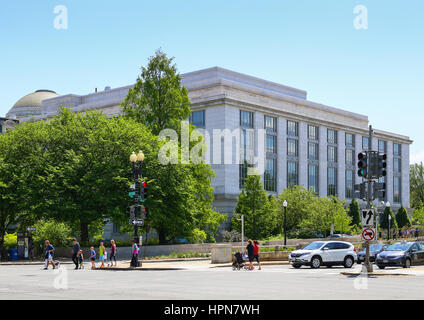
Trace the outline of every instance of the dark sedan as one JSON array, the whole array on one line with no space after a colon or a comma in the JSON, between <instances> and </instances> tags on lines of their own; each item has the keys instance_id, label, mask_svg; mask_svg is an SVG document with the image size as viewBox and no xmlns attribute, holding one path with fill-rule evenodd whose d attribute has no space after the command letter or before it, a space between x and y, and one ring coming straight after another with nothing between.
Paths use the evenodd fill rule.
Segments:
<instances>
[{"instance_id":1,"label":"dark sedan","mask_svg":"<svg viewBox=\"0 0 424 320\"><path fill-rule=\"evenodd\" d=\"M375 262L376 256L383 251L387 249L388 245L384 244L373 244L371 245L370 246L370 262ZM357 263L360 264L365 261L365 257L366 253L365 249L357 253Z\"/></svg>"},{"instance_id":2,"label":"dark sedan","mask_svg":"<svg viewBox=\"0 0 424 320\"><path fill-rule=\"evenodd\" d=\"M387 249L377 255L376 263L379 268L383 269L387 266L401 266L408 269L411 265L424 264L424 242L399 242L387 247Z\"/></svg>"}]
</instances>

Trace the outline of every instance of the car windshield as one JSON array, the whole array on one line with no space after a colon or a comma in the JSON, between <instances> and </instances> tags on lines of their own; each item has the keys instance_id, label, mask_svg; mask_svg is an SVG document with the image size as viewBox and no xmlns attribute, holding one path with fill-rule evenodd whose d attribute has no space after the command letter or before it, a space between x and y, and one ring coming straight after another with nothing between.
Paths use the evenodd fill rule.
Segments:
<instances>
[{"instance_id":1,"label":"car windshield","mask_svg":"<svg viewBox=\"0 0 424 320\"><path fill-rule=\"evenodd\" d=\"M397 243L390 246L385 250L390 251L403 251L408 250L408 248L413 244L409 243Z\"/></svg>"},{"instance_id":2,"label":"car windshield","mask_svg":"<svg viewBox=\"0 0 424 320\"><path fill-rule=\"evenodd\" d=\"M315 250L321 248L321 246L325 243L323 242L313 242L311 243L304 248L304 250Z\"/></svg>"},{"instance_id":3,"label":"car windshield","mask_svg":"<svg viewBox=\"0 0 424 320\"><path fill-rule=\"evenodd\" d=\"M383 245L379 244L375 245L371 245L370 247L370 251L377 251L382 249Z\"/></svg>"}]
</instances>

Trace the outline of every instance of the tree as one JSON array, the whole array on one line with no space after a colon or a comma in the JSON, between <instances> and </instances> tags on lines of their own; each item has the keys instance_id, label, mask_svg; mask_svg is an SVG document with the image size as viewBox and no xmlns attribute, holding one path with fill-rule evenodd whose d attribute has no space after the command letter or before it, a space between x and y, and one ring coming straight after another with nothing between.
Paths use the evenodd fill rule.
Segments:
<instances>
[{"instance_id":1,"label":"tree","mask_svg":"<svg viewBox=\"0 0 424 320\"><path fill-rule=\"evenodd\" d=\"M396 217L396 221L399 228L408 227L412 226L411 225L411 222L408 215L407 211L402 205L397 212Z\"/></svg>"},{"instance_id":2,"label":"tree","mask_svg":"<svg viewBox=\"0 0 424 320\"><path fill-rule=\"evenodd\" d=\"M131 169L128 158L133 150L141 149L146 155L146 164L152 159L157 158L158 148L157 138L151 135L147 128L133 120L120 117L109 118L99 112L91 111L84 114L76 114L67 109L61 109L58 115L48 121L29 122L21 124L14 130L6 132L5 137L14 143L5 152L4 161L10 168L13 175L18 179L13 185L18 188L13 200L20 203L21 209L37 219L53 220L66 223L79 229L81 242L89 241L89 227L103 225L108 218L117 221L125 221L125 214L129 199L126 195L130 183Z\"/></svg>"},{"instance_id":3,"label":"tree","mask_svg":"<svg viewBox=\"0 0 424 320\"><path fill-rule=\"evenodd\" d=\"M146 176L154 181L150 186L149 190L150 198L146 203L149 209L148 226L153 228L158 232L160 244L163 244L178 237L185 237L196 241L203 230L206 234L206 241L213 241L219 225L225 220L225 216L212 209L213 191L211 184L214 174L209 165L202 163L184 162L163 164L158 161L155 161L145 168ZM181 85L181 78L173 61L173 58L169 58L161 50L157 50L155 56L150 57L147 67L142 67L142 72L135 85L129 92L122 105L125 117L133 119L147 126L153 134L158 135L163 129L174 129L179 137L177 148L179 158L182 154L181 137L182 123L187 120L190 114L190 103L187 89ZM195 127L189 126L188 130L190 137ZM195 143L190 140L189 153Z\"/></svg>"},{"instance_id":4,"label":"tree","mask_svg":"<svg viewBox=\"0 0 424 320\"><path fill-rule=\"evenodd\" d=\"M155 56L150 57L147 67L142 67L141 75L138 78L134 87L130 89L127 96L122 104L124 114L128 117L133 118L146 125L151 129L152 133L158 135L160 131L166 128L178 131L180 126L180 121L188 119L190 112L190 103L187 89L181 85L181 78L173 61L174 58L169 58L160 49L156 51Z\"/></svg>"},{"instance_id":5,"label":"tree","mask_svg":"<svg viewBox=\"0 0 424 320\"><path fill-rule=\"evenodd\" d=\"M413 214L413 220L415 224L424 225L424 207L420 207L422 208L418 208L414 209Z\"/></svg>"},{"instance_id":6,"label":"tree","mask_svg":"<svg viewBox=\"0 0 424 320\"><path fill-rule=\"evenodd\" d=\"M414 164L410 166L410 188L411 208L419 208L424 206L424 166L422 162L419 164Z\"/></svg>"},{"instance_id":7,"label":"tree","mask_svg":"<svg viewBox=\"0 0 424 320\"><path fill-rule=\"evenodd\" d=\"M380 221L380 227L383 229L388 229L389 225L388 217L391 216L390 224L390 228L397 228L397 222L394 215L392 210L390 207L386 207L383 213L382 218Z\"/></svg>"},{"instance_id":8,"label":"tree","mask_svg":"<svg viewBox=\"0 0 424 320\"><path fill-rule=\"evenodd\" d=\"M266 192L261 184L259 175L249 175L245 183L245 187L239 196L237 205L234 212L238 216L244 215L244 226L245 236L252 239L262 239L270 236L275 225L275 211L267 196ZM232 221L232 228L240 232L241 230L241 223L235 216Z\"/></svg>"},{"instance_id":9,"label":"tree","mask_svg":"<svg viewBox=\"0 0 424 320\"><path fill-rule=\"evenodd\" d=\"M360 210L358 201L356 199L352 199L352 200L349 206L349 215L351 218L351 226L360 228L361 226L361 215L360 217L361 212Z\"/></svg>"}]
</instances>

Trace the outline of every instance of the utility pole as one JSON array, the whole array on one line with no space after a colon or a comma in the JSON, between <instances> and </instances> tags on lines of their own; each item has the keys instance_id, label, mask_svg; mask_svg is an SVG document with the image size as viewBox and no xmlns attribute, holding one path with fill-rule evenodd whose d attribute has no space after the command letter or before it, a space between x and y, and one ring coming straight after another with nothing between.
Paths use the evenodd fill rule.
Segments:
<instances>
[{"instance_id":1,"label":"utility pole","mask_svg":"<svg viewBox=\"0 0 424 320\"><path fill-rule=\"evenodd\" d=\"M368 186L367 205L367 209L371 210L371 208L372 204L371 204L373 196L372 180L370 176L371 170L371 165L372 161L368 161L367 164L367 170L368 174L367 179ZM367 272L373 272L373 268L371 263L370 262L370 252L369 241L365 239L366 243L366 250L365 263L364 263L367 270ZM372 149L372 134L373 132L371 124L369 127L369 141L368 150L371 151Z\"/></svg>"}]
</instances>

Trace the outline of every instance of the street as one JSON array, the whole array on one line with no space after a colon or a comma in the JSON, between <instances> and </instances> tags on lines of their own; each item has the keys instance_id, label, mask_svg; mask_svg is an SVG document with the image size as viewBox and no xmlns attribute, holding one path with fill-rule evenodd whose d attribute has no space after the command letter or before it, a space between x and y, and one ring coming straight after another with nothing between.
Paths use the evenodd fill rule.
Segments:
<instances>
[{"instance_id":1,"label":"street","mask_svg":"<svg viewBox=\"0 0 424 320\"><path fill-rule=\"evenodd\" d=\"M354 268L346 269L342 267L322 268L316 270L305 267L294 269L288 265L264 266L262 271L233 271L230 267L214 268L205 262L181 262L172 264L180 270L158 270L113 271L84 269L74 271L72 265L62 265L59 270L42 270L36 265L0 266L0 299L167 299L336 299L422 299L424 292L424 267L418 266L407 270L400 268L388 268L385 273L395 272L409 274L402 276L398 275L369 278L351 277L339 274L346 271L360 271L361 267L355 264ZM163 263L163 268L171 265ZM375 267L375 272L379 272Z\"/></svg>"}]
</instances>

